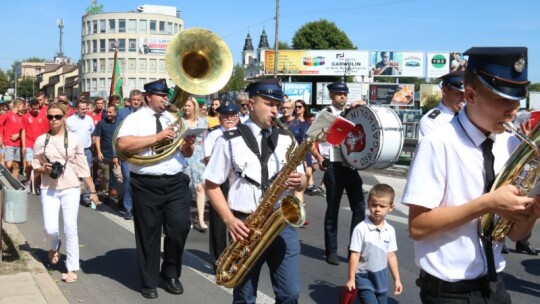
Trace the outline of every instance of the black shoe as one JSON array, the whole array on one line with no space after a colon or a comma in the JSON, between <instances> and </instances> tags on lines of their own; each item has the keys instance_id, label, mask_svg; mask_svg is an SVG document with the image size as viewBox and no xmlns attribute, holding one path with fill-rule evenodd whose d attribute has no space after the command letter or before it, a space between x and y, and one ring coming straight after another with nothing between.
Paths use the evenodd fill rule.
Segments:
<instances>
[{"instance_id":1,"label":"black shoe","mask_svg":"<svg viewBox=\"0 0 540 304\"><path fill-rule=\"evenodd\" d=\"M154 299L158 297L158 294L156 288L143 288L141 292L141 295L145 298L150 299Z\"/></svg>"},{"instance_id":2,"label":"black shoe","mask_svg":"<svg viewBox=\"0 0 540 304\"><path fill-rule=\"evenodd\" d=\"M85 207L89 207L91 206L91 202L89 200L83 199L81 197L80 204L81 205Z\"/></svg>"},{"instance_id":3,"label":"black shoe","mask_svg":"<svg viewBox=\"0 0 540 304\"><path fill-rule=\"evenodd\" d=\"M165 290L170 293L175 294L182 294L184 290L182 285L179 279L167 277L163 275L161 275L161 276L165 283Z\"/></svg>"},{"instance_id":4,"label":"black shoe","mask_svg":"<svg viewBox=\"0 0 540 304\"><path fill-rule=\"evenodd\" d=\"M130 211L126 211L124 215L124 219L127 220L131 220L132 218L132 212Z\"/></svg>"},{"instance_id":5,"label":"black shoe","mask_svg":"<svg viewBox=\"0 0 540 304\"><path fill-rule=\"evenodd\" d=\"M517 242L516 243L516 252L529 254L530 255L538 255L538 254L535 248L527 241L519 241Z\"/></svg>"},{"instance_id":6,"label":"black shoe","mask_svg":"<svg viewBox=\"0 0 540 304\"><path fill-rule=\"evenodd\" d=\"M508 254L510 252L508 248L504 245L503 246L501 250L501 253L504 254Z\"/></svg>"},{"instance_id":7,"label":"black shoe","mask_svg":"<svg viewBox=\"0 0 540 304\"><path fill-rule=\"evenodd\" d=\"M331 254L325 258L328 264L334 265L338 265L340 264L339 257L335 254Z\"/></svg>"}]
</instances>

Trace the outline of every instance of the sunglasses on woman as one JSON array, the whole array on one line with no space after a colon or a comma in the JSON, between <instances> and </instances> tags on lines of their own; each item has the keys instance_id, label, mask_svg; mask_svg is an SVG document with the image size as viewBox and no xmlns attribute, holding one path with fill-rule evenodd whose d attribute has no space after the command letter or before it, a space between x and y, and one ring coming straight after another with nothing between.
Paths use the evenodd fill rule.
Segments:
<instances>
[{"instance_id":1,"label":"sunglasses on woman","mask_svg":"<svg viewBox=\"0 0 540 304\"><path fill-rule=\"evenodd\" d=\"M63 118L64 116L65 115L58 114L56 115L47 115L47 119L51 121L52 119L53 121L53 117L55 120L59 120Z\"/></svg>"}]
</instances>

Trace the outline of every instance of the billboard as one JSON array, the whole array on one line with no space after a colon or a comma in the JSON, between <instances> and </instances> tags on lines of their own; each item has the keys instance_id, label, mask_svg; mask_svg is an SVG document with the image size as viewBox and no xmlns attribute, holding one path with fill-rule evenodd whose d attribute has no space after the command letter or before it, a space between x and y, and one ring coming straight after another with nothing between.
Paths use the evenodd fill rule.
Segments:
<instances>
[{"instance_id":1,"label":"billboard","mask_svg":"<svg viewBox=\"0 0 540 304\"><path fill-rule=\"evenodd\" d=\"M282 87L284 92L288 97L291 101L302 100L307 104L311 104L312 87L312 83L299 83L283 82Z\"/></svg>"},{"instance_id":2,"label":"billboard","mask_svg":"<svg viewBox=\"0 0 540 304\"><path fill-rule=\"evenodd\" d=\"M172 38L160 38L146 37L144 38L139 38L139 54L143 54L164 55L167 47L171 39Z\"/></svg>"},{"instance_id":3,"label":"billboard","mask_svg":"<svg viewBox=\"0 0 540 304\"><path fill-rule=\"evenodd\" d=\"M466 67L468 60L468 56L464 56L462 53L456 52L427 52L427 77L432 78L438 78L450 72L455 71L464 71Z\"/></svg>"},{"instance_id":4,"label":"billboard","mask_svg":"<svg viewBox=\"0 0 540 304\"><path fill-rule=\"evenodd\" d=\"M414 106L414 84L399 84L377 83L369 84L369 103L372 104L386 105L403 106Z\"/></svg>"},{"instance_id":5,"label":"billboard","mask_svg":"<svg viewBox=\"0 0 540 304\"><path fill-rule=\"evenodd\" d=\"M332 102L330 97L328 88L326 87L332 82L319 82L316 86L316 94L317 105L330 105ZM352 103L354 101L358 100L362 100L363 93L362 87L362 83L347 83L347 87L349 88L348 99L348 103Z\"/></svg>"},{"instance_id":6,"label":"billboard","mask_svg":"<svg viewBox=\"0 0 540 304\"><path fill-rule=\"evenodd\" d=\"M390 51L371 51L371 67L373 71L373 76L385 76L420 77L424 77L424 71L425 67L424 60L424 52L412 52Z\"/></svg>"},{"instance_id":7,"label":"billboard","mask_svg":"<svg viewBox=\"0 0 540 304\"><path fill-rule=\"evenodd\" d=\"M278 50L278 57L277 74L284 75L310 75L341 76L345 75L366 76L369 74L369 52L356 50ZM273 74L274 68L275 52L272 50L265 50L264 74Z\"/></svg>"},{"instance_id":8,"label":"billboard","mask_svg":"<svg viewBox=\"0 0 540 304\"><path fill-rule=\"evenodd\" d=\"M442 98L442 92L440 86L435 84L421 84L420 87L420 107L423 107L426 103L426 102L429 98L434 99L440 101Z\"/></svg>"}]
</instances>

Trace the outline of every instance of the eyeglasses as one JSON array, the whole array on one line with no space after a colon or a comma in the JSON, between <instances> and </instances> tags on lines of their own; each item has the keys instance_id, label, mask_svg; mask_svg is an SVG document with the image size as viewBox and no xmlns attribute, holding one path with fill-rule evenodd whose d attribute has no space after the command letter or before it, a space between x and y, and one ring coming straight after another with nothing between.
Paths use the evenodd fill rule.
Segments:
<instances>
[{"instance_id":1,"label":"eyeglasses","mask_svg":"<svg viewBox=\"0 0 540 304\"><path fill-rule=\"evenodd\" d=\"M47 115L47 119L51 121L51 120L56 119L54 120L59 120L63 118L64 116L65 115L58 114L56 115Z\"/></svg>"},{"instance_id":2,"label":"eyeglasses","mask_svg":"<svg viewBox=\"0 0 540 304\"><path fill-rule=\"evenodd\" d=\"M302 108L304 107L300 105L299 105L294 107L297 109Z\"/></svg>"},{"instance_id":3,"label":"eyeglasses","mask_svg":"<svg viewBox=\"0 0 540 304\"><path fill-rule=\"evenodd\" d=\"M239 106L244 107L248 107L248 104L242 104Z\"/></svg>"}]
</instances>

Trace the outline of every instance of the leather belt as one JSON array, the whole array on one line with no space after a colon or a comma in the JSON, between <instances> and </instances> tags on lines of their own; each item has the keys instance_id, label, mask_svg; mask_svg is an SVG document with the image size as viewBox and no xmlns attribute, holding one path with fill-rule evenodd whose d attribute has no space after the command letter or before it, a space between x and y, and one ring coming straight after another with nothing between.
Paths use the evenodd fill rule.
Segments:
<instances>
[{"instance_id":1,"label":"leather belt","mask_svg":"<svg viewBox=\"0 0 540 304\"><path fill-rule=\"evenodd\" d=\"M183 174L182 172L172 175L163 174L159 175L140 174L139 174L132 172L130 172L130 176L133 176L141 178L160 179L164 180L167 179L179 176L179 175Z\"/></svg>"},{"instance_id":2,"label":"leather belt","mask_svg":"<svg viewBox=\"0 0 540 304\"><path fill-rule=\"evenodd\" d=\"M421 270L419 279L417 279L416 284L420 288L434 291L452 293L465 293L475 291L482 291L489 287L489 281L487 275L476 279L467 280L463 280L455 282L448 282L440 279L428 273L423 270Z\"/></svg>"},{"instance_id":3,"label":"leather belt","mask_svg":"<svg viewBox=\"0 0 540 304\"><path fill-rule=\"evenodd\" d=\"M238 211L234 210L232 210L233 215L238 218L242 220L245 220L248 216L252 215L251 214Z\"/></svg>"}]
</instances>

